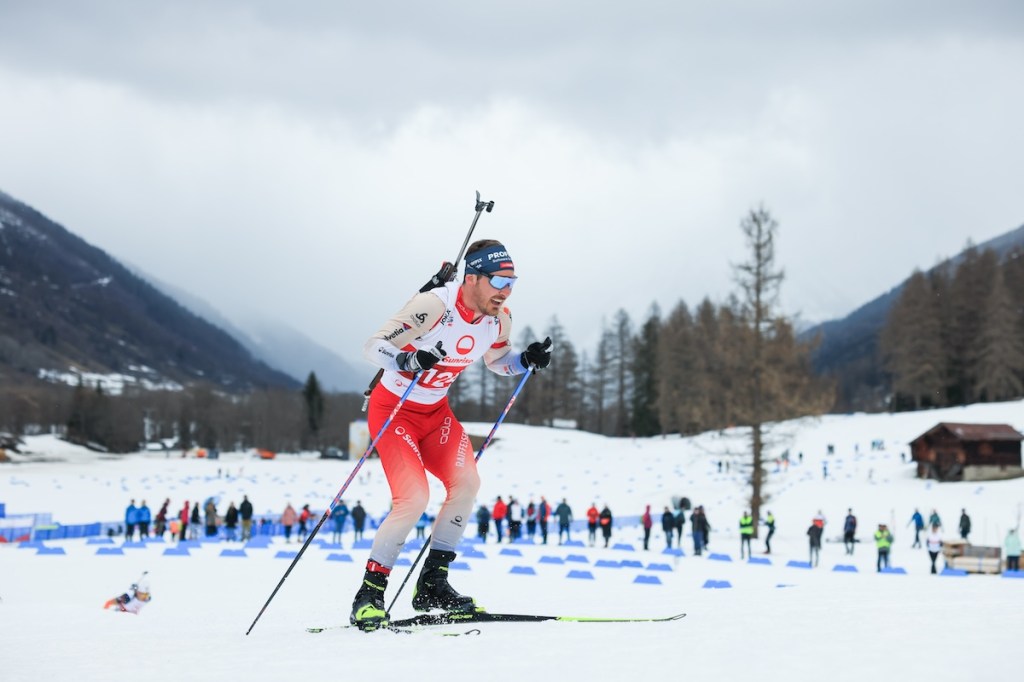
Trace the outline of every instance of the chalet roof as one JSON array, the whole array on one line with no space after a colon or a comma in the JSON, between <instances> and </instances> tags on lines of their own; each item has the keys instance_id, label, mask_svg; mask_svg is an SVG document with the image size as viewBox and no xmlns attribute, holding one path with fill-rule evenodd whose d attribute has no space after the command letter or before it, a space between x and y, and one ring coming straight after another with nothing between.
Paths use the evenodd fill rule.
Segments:
<instances>
[{"instance_id":1,"label":"chalet roof","mask_svg":"<svg viewBox=\"0 0 1024 682\"><path fill-rule=\"evenodd\" d=\"M935 433L940 430L947 430L962 441L1024 441L1024 435L1017 431L1011 426L1007 424L972 424L941 422L920 437L924 437Z\"/></svg>"}]
</instances>

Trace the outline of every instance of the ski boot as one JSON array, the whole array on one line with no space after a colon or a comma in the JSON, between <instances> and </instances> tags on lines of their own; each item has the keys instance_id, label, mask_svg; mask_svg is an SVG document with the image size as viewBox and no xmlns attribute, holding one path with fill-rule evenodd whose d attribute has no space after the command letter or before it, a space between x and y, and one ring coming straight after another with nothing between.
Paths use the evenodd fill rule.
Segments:
<instances>
[{"instance_id":1,"label":"ski boot","mask_svg":"<svg viewBox=\"0 0 1024 682\"><path fill-rule=\"evenodd\" d=\"M457 557L454 552L433 549L429 552L415 587L412 602L413 608L418 611L428 611L432 609L440 609L445 611L468 612L477 610L475 602L471 597L459 594L448 584L448 565Z\"/></svg>"},{"instance_id":2,"label":"ski boot","mask_svg":"<svg viewBox=\"0 0 1024 682\"><path fill-rule=\"evenodd\" d=\"M350 617L350 623L364 631L372 631L388 625L389 621L384 602L384 596L387 584L388 574L367 569L364 575L362 584L355 596Z\"/></svg>"}]
</instances>

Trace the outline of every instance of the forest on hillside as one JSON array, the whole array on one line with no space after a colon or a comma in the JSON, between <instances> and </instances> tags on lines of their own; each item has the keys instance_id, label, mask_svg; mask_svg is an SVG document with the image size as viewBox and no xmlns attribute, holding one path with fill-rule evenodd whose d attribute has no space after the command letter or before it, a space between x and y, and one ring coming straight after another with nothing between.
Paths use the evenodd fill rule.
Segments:
<instances>
[{"instance_id":1,"label":"forest on hillside","mask_svg":"<svg viewBox=\"0 0 1024 682\"><path fill-rule=\"evenodd\" d=\"M809 364L810 346L797 341L793 321L780 314L776 304L783 275L774 269L774 246L778 225L764 208L750 211L741 223L750 248L745 261L734 268L739 288L726 302L715 303L706 298L693 308L680 300L665 316L653 305L647 318L636 324L624 310L616 312L593 352L577 349L556 318L540 334L527 327L516 340L518 348L549 335L556 348L552 365L532 377L507 417L508 421L540 425L561 425L614 436L649 436L668 433L689 433L828 410L831 398L830 385L814 376ZM312 373L301 391L267 387L235 395L208 385L193 384L180 391L146 391L133 389L111 396L100 386L63 387L43 384L0 391L0 428L16 433L58 430L70 439L118 452L134 451L145 441L173 439L179 448L194 445L231 449L261 447L285 451L347 446L348 423L361 417L362 395L326 395ZM517 383L475 366L453 386L449 398L456 413L462 420L493 422L507 403Z\"/></svg>"},{"instance_id":2,"label":"forest on hillside","mask_svg":"<svg viewBox=\"0 0 1024 682\"><path fill-rule=\"evenodd\" d=\"M1002 258L990 249L981 250L968 248L958 266L946 265L925 273L917 271L911 276L891 311L880 337L880 361L891 382L889 387L890 409L897 410L939 407L1005 400L1024 396L1024 249L1015 249Z\"/></svg>"},{"instance_id":3,"label":"forest on hillside","mask_svg":"<svg viewBox=\"0 0 1024 682\"><path fill-rule=\"evenodd\" d=\"M550 335L556 348L551 366L531 377L506 418L511 422L572 428L613 436L653 436L672 433L689 434L740 425L751 426L831 410L835 400L834 380L814 374L810 360L814 342L799 342L793 320L779 313L776 303L785 276L773 263L778 225L766 210L757 208L740 221L749 246L745 261L734 267L738 289L725 301L702 300L693 307L681 300L665 314L653 304L646 318L635 322L623 309L612 315L595 349L578 349L555 317L544 330L524 329L515 340L518 348ZM176 449L196 446L234 450L256 448L288 451L347 448L349 423L363 418L361 394L328 394L312 372L301 390L268 387L235 394L211 385L193 384L178 392L130 389L112 396L101 386L60 386L41 383L26 387L0 387L0 428L15 434L55 430L71 440L116 452L134 451L147 441L173 442ZM1024 254L1018 249L1001 258L992 251L969 250L958 265L913 273L880 334L880 365L889 381L884 403L893 411L1010 399L1024 395ZM495 375L476 363L452 387L448 398L460 420L493 423L501 414L518 382Z\"/></svg>"}]
</instances>

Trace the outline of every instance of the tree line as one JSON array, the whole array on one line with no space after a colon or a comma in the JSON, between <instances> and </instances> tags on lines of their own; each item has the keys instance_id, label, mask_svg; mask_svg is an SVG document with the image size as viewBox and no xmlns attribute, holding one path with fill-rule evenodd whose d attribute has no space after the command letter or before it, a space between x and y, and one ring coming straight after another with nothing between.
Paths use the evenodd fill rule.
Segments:
<instances>
[{"instance_id":1,"label":"tree line","mask_svg":"<svg viewBox=\"0 0 1024 682\"><path fill-rule=\"evenodd\" d=\"M604 435L645 437L675 433L690 434L733 426L756 426L755 455L760 456L760 424L829 410L834 392L831 384L813 374L810 363L811 344L798 342L793 321L778 312L777 300L784 273L775 269L774 246L778 225L765 208L750 211L740 223L749 247L744 261L733 267L738 290L725 301L716 303L706 297L693 308L681 299L664 315L655 303L643 319L635 322L625 310L617 310L603 327L596 349L580 350L555 316L540 335L526 327L517 339L518 348L549 335L556 351L551 366L532 377L507 417L508 422L574 428ZM69 439L121 452L134 451L140 442L171 439L181 448L193 446L226 449L267 448L284 452L333 446L348 448L348 423L362 417L362 395L324 393L312 372L301 391L263 388L240 396L197 385L182 391L130 391L110 396L100 388L38 386L26 392L0 391L0 427L22 433L26 427L63 430ZM517 381L489 373L479 362L451 387L449 398L455 412L464 421L494 422L508 401Z\"/></svg>"},{"instance_id":2,"label":"tree line","mask_svg":"<svg viewBox=\"0 0 1024 682\"><path fill-rule=\"evenodd\" d=\"M994 251L969 246L958 264L947 263L926 273L915 271L908 281L891 311L879 338L882 361L891 381L890 409L899 410L960 405L983 401L998 401L1024 397L1024 249L1017 248L1002 258Z\"/></svg>"}]
</instances>

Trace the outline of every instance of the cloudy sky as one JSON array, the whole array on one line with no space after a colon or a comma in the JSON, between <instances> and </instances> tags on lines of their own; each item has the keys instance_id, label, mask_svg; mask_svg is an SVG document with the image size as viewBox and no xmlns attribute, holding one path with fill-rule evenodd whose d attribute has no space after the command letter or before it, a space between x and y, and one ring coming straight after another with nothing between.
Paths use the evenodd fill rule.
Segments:
<instances>
[{"instance_id":1,"label":"cloudy sky","mask_svg":"<svg viewBox=\"0 0 1024 682\"><path fill-rule=\"evenodd\" d=\"M782 308L808 322L843 316L920 268L1024 223L1024 3L1014 0L983 2L680 1L627 3L566 1L388 3L191 1L136 3L83 0L39 3L0 1L0 187L116 257L204 298L231 318L253 311L280 320L357 363L360 344L445 259L455 258L473 216L474 190L497 204L473 235L504 240L522 279L510 300L517 326L542 331L556 316L581 350L592 350L602 324L622 307L639 323L655 301L665 312L679 301L722 300L735 288L730 265L746 258L738 222L761 203L779 220L777 259L785 271Z\"/></svg>"}]
</instances>

